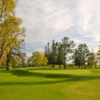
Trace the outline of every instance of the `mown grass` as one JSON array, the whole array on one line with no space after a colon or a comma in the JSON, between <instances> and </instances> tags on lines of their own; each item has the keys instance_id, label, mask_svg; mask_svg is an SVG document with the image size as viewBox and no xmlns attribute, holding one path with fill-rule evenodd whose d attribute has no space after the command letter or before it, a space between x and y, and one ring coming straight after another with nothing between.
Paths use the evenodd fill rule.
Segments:
<instances>
[{"instance_id":1,"label":"mown grass","mask_svg":"<svg viewBox=\"0 0 100 100\"><path fill-rule=\"evenodd\" d=\"M4 71L4 69L0 70L0 100L39 100L99 100L100 96L100 71L95 69L65 69L67 70L56 68L41 68L43 67L38 68L34 67L36 68L29 67L31 68L26 68L12 69L9 71Z\"/></svg>"}]
</instances>

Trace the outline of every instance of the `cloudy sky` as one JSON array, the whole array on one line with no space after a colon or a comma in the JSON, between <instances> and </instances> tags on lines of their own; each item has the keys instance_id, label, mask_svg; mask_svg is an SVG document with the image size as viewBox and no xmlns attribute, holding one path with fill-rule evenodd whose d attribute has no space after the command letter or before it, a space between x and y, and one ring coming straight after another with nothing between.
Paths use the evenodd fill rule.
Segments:
<instances>
[{"instance_id":1,"label":"cloudy sky","mask_svg":"<svg viewBox=\"0 0 100 100\"><path fill-rule=\"evenodd\" d=\"M26 50L27 56L30 56L32 52L37 51L44 52L44 48L48 41L50 44L53 39L58 42L58 41L60 42L63 37L68 37L71 39L69 40L74 40L76 47L81 43L87 43L88 47L89 47L90 51L92 51L92 47L96 53L97 52L100 38L100 0L19 0L19 1L16 8L16 16L22 18L23 20L23 22L22 26L25 26L27 31L26 32Z\"/></svg>"}]
</instances>

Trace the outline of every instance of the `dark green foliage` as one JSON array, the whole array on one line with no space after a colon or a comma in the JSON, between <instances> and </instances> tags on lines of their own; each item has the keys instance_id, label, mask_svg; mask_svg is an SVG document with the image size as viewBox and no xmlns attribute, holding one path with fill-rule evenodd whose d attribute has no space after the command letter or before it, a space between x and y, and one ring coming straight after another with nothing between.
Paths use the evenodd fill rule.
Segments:
<instances>
[{"instance_id":1,"label":"dark green foliage","mask_svg":"<svg viewBox=\"0 0 100 100\"><path fill-rule=\"evenodd\" d=\"M63 51L62 44L60 42L56 42L57 50L57 57L56 64L59 65L59 69L61 66L62 63L63 65L63 60L64 56L63 55Z\"/></svg>"},{"instance_id":2,"label":"dark green foliage","mask_svg":"<svg viewBox=\"0 0 100 100\"><path fill-rule=\"evenodd\" d=\"M82 67L82 62L81 57L77 56L75 59L75 65L78 66L79 66L79 69L81 65Z\"/></svg>"},{"instance_id":3,"label":"dark green foliage","mask_svg":"<svg viewBox=\"0 0 100 100\"><path fill-rule=\"evenodd\" d=\"M52 63L51 57L52 59L51 55L50 48L49 49L50 43L48 41L47 46L45 46L45 54L44 52L45 56L46 58L47 56L48 61L48 65Z\"/></svg>"},{"instance_id":4,"label":"dark green foliage","mask_svg":"<svg viewBox=\"0 0 100 100\"><path fill-rule=\"evenodd\" d=\"M80 52L79 54L77 49L76 48L74 55L73 56L75 65L78 66L79 66L79 69L81 65L82 67L82 62L83 64L82 59L82 55L81 57Z\"/></svg>"},{"instance_id":5,"label":"dark green foliage","mask_svg":"<svg viewBox=\"0 0 100 100\"><path fill-rule=\"evenodd\" d=\"M78 65L79 67L83 65L85 69L86 67L86 65L84 65L88 62L88 58L90 54L89 50L86 44L85 43L83 44L79 44L78 49L75 50L74 57L74 61L75 65Z\"/></svg>"},{"instance_id":6,"label":"dark green foliage","mask_svg":"<svg viewBox=\"0 0 100 100\"><path fill-rule=\"evenodd\" d=\"M47 56L48 58L47 46L45 46L45 54L44 52L46 58Z\"/></svg>"},{"instance_id":7,"label":"dark green foliage","mask_svg":"<svg viewBox=\"0 0 100 100\"><path fill-rule=\"evenodd\" d=\"M53 64L53 68L55 64L56 64L57 54L57 49L56 44L54 40L52 40L51 53L52 58L51 59L52 63L50 64Z\"/></svg>"},{"instance_id":8,"label":"dark green foliage","mask_svg":"<svg viewBox=\"0 0 100 100\"><path fill-rule=\"evenodd\" d=\"M72 58L68 56L68 54L73 52L73 49L75 45L73 41L70 41L68 37L65 37L63 38L61 43L59 42L54 42L56 41L52 40L52 45L50 50L49 47L49 42L45 48L45 55L48 59L48 61L49 63L47 64L52 64L53 66L53 68L55 64L59 65L59 68L61 64L64 64L64 69L66 69L66 62L70 60Z\"/></svg>"}]
</instances>

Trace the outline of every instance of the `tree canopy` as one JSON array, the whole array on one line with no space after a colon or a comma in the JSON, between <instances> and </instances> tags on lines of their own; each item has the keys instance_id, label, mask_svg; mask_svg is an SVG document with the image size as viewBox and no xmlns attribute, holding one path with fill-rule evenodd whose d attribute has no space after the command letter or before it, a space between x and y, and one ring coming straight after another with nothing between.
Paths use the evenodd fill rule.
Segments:
<instances>
[{"instance_id":1,"label":"tree canopy","mask_svg":"<svg viewBox=\"0 0 100 100\"><path fill-rule=\"evenodd\" d=\"M18 0L0 0L0 64L3 58L3 56L5 56L6 54L7 60L6 62L7 68L8 71L9 69L10 55L11 57L13 53L14 54L18 51L18 48L21 48L21 44L23 43L24 39L25 35L25 31L26 31L25 27L20 27L21 23L22 25L22 20L21 18L17 18L15 14L15 8L17 4ZM22 37L23 39L21 39ZM15 50L16 52L14 52Z\"/></svg>"}]
</instances>

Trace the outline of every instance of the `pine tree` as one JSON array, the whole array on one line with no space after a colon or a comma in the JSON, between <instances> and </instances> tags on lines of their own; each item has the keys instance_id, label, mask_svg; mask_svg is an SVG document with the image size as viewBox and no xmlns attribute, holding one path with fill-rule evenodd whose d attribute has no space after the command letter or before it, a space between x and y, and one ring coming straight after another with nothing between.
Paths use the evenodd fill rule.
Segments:
<instances>
[{"instance_id":1,"label":"pine tree","mask_svg":"<svg viewBox=\"0 0 100 100\"><path fill-rule=\"evenodd\" d=\"M82 67L82 62L83 64L82 59L82 58L81 54L79 54L77 49L75 49L75 51L73 55L74 62L76 66L79 66L79 69L81 65Z\"/></svg>"},{"instance_id":2,"label":"pine tree","mask_svg":"<svg viewBox=\"0 0 100 100\"><path fill-rule=\"evenodd\" d=\"M52 40L51 53L51 58L53 66L53 68L56 63L56 56L57 50L56 45L54 40Z\"/></svg>"},{"instance_id":3,"label":"pine tree","mask_svg":"<svg viewBox=\"0 0 100 100\"><path fill-rule=\"evenodd\" d=\"M57 60L56 64L59 64L59 69L60 67L60 65L63 64L63 55L62 44L60 42L56 42L57 48L57 58L56 62Z\"/></svg>"}]
</instances>

